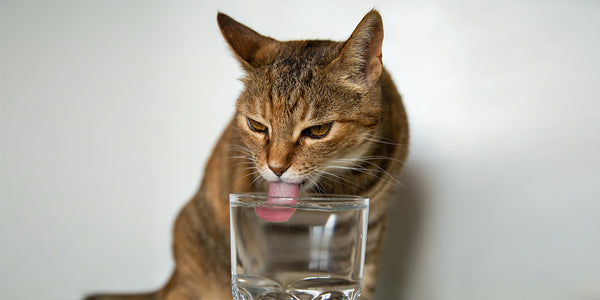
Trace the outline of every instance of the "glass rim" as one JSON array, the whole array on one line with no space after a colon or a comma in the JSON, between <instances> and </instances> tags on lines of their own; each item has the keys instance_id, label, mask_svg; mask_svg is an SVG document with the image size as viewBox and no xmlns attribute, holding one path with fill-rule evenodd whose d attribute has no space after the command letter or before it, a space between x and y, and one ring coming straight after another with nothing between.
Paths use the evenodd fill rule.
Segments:
<instances>
[{"instance_id":1,"label":"glass rim","mask_svg":"<svg viewBox=\"0 0 600 300\"><path fill-rule=\"evenodd\" d=\"M285 199L296 199L300 201L316 201L320 200L329 201L355 201L359 202L369 200L369 197L360 196L356 195L338 194L320 194L312 193L302 194L298 197L280 196L270 196L266 193L262 192L251 192L247 193L233 193L229 194L230 197L247 198L260 199L264 198Z\"/></svg>"},{"instance_id":2,"label":"glass rim","mask_svg":"<svg viewBox=\"0 0 600 300\"><path fill-rule=\"evenodd\" d=\"M298 197L270 196L266 193L231 193L229 196L230 205L236 203L244 205L275 207L302 208L327 207L332 206L341 208L345 207L350 208L368 208L370 200L368 197L352 195L336 194L302 194ZM293 199L297 200L297 204L266 203L265 202L270 199Z\"/></svg>"}]
</instances>

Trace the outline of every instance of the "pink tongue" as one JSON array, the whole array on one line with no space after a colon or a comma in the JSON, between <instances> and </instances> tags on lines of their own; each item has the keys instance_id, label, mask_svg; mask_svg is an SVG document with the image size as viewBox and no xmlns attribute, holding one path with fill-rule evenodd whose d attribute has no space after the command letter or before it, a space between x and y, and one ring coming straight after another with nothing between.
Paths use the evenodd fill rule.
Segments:
<instances>
[{"instance_id":1,"label":"pink tongue","mask_svg":"<svg viewBox=\"0 0 600 300\"><path fill-rule=\"evenodd\" d=\"M286 197L298 197L299 191L299 185L280 182L271 182L269 185L269 191L268 195L272 197L278 197L276 198L269 198L266 204L286 204L293 205L297 203L297 199L293 198L283 198ZM284 222L289 220L293 214L295 210L294 208L274 207L257 207L255 210L257 215L264 221L273 222Z\"/></svg>"}]
</instances>

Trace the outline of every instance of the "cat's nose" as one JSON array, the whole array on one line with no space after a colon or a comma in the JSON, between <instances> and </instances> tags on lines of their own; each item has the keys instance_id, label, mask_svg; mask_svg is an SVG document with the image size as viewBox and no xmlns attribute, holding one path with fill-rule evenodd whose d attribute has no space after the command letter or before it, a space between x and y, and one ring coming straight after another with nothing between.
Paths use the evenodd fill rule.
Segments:
<instances>
[{"instance_id":1,"label":"cat's nose","mask_svg":"<svg viewBox=\"0 0 600 300\"><path fill-rule=\"evenodd\" d=\"M269 165L269 167L273 172L276 176L280 177L289 167L290 166L277 166Z\"/></svg>"}]
</instances>

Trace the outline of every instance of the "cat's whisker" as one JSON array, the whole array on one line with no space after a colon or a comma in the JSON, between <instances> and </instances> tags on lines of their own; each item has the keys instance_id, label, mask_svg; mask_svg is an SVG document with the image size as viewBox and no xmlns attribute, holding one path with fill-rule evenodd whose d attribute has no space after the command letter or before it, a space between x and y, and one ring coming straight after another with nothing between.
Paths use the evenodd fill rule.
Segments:
<instances>
[{"instance_id":1,"label":"cat's whisker","mask_svg":"<svg viewBox=\"0 0 600 300\"><path fill-rule=\"evenodd\" d=\"M361 166L359 167L353 167L341 166L333 165L329 165L326 167L330 168L346 170L355 171L375 177L377 177L377 172L373 171L374 170L369 170Z\"/></svg>"},{"instance_id":2,"label":"cat's whisker","mask_svg":"<svg viewBox=\"0 0 600 300\"><path fill-rule=\"evenodd\" d=\"M362 157L352 158L347 158L335 159L338 161L342 161L347 162L352 161L356 162L372 160L387 160L403 165L406 163L400 160L389 157L383 156L360 156Z\"/></svg>"},{"instance_id":3,"label":"cat's whisker","mask_svg":"<svg viewBox=\"0 0 600 300\"><path fill-rule=\"evenodd\" d=\"M355 160L353 159L334 159L336 160L332 160L333 163L338 162L341 164L332 164L328 166L332 166L345 167L352 168L348 166L352 166L353 169L358 170L362 170L366 169L365 167L359 164L352 162Z\"/></svg>"},{"instance_id":4,"label":"cat's whisker","mask_svg":"<svg viewBox=\"0 0 600 300\"><path fill-rule=\"evenodd\" d=\"M309 175L308 177L307 175L306 182L304 187L307 191L308 190L316 188L315 180L313 179L311 175Z\"/></svg>"},{"instance_id":5,"label":"cat's whisker","mask_svg":"<svg viewBox=\"0 0 600 300\"><path fill-rule=\"evenodd\" d=\"M374 178L380 178L379 173L376 171L367 169L362 166L357 165L358 167L339 166L335 165L328 165L327 167L331 168L338 169L353 171L368 175Z\"/></svg>"},{"instance_id":6,"label":"cat's whisker","mask_svg":"<svg viewBox=\"0 0 600 300\"><path fill-rule=\"evenodd\" d=\"M229 156L224 158L233 159L242 159L249 160L253 162L254 162L254 159L252 157L244 156Z\"/></svg>"},{"instance_id":7,"label":"cat's whisker","mask_svg":"<svg viewBox=\"0 0 600 300\"><path fill-rule=\"evenodd\" d=\"M386 175L384 178L391 179L391 183L395 186L400 187L405 186L401 182L383 168L377 164L370 161L364 157L359 158L343 159L337 159L337 161L341 161L351 165L356 166L356 168L348 167L347 168L366 174L377 177L378 172L374 170L375 174L371 173L367 173L367 168L353 162L361 162L372 166L378 169L382 174ZM386 157L377 157L373 156L372 160L379 159L383 159ZM337 167L334 165L329 165L332 167Z\"/></svg>"},{"instance_id":8,"label":"cat's whisker","mask_svg":"<svg viewBox=\"0 0 600 300\"><path fill-rule=\"evenodd\" d=\"M248 156L252 156L252 152L248 147L236 144L229 144L225 146L229 148L227 149L233 152L237 152L241 154L247 154Z\"/></svg>"},{"instance_id":9,"label":"cat's whisker","mask_svg":"<svg viewBox=\"0 0 600 300\"><path fill-rule=\"evenodd\" d=\"M383 156L361 156L363 157L354 158L342 159L338 159L339 161L350 162L361 162L375 166L380 169L383 170L383 168L377 164L376 164L370 161L373 160L387 160L403 165L405 165L405 163L397 159L395 159ZM358 164L354 164L352 165L356 165Z\"/></svg>"},{"instance_id":10,"label":"cat's whisker","mask_svg":"<svg viewBox=\"0 0 600 300\"><path fill-rule=\"evenodd\" d=\"M244 159L246 160L255 161L255 159L253 155L249 154L243 154L239 155L230 156L227 158L238 159Z\"/></svg>"},{"instance_id":11,"label":"cat's whisker","mask_svg":"<svg viewBox=\"0 0 600 300\"><path fill-rule=\"evenodd\" d=\"M392 141L380 140L384 137L372 136L370 137L365 137L365 140L371 141L372 142L384 144L396 146L402 147L406 147L408 145L400 143L396 143ZM378 139L379 138L381 139Z\"/></svg>"},{"instance_id":12,"label":"cat's whisker","mask_svg":"<svg viewBox=\"0 0 600 300\"><path fill-rule=\"evenodd\" d=\"M255 163L253 162L249 162L249 161L247 162L239 162L234 165L235 166L248 165L255 166Z\"/></svg>"},{"instance_id":13,"label":"cat's whisker","mask_svg":"<svg viewBox=\"0 0 600 300\"><path fill-rule=\"evenodd\" d=\"M258 177L257 175L248 185L248 187L252 186L254 183L261 179L263 179L264 180L262 176L259 171L254 172L252 173L254 174L258 173Z\"/></svg>"},{"instance_id":14,"label":"cat's whisker","mask_svg":"<svg viewBox=\"0 0 600 300\"><path fill-rule=\"evenodd\" d=\"M308 181L314 186L315 190L318 194L322 194L326 193L325 190L319 182L318 177L316 174L312 174L307 177Z\"/></svg>"},{"instance_id":15,"label":"cat's whisker","mask_svg":"<svg viewBox=\"0 0 600 300\"><path fill-rule=\"evenodd\" d=\"M396 185L403 186L395 177L390 174L383 168L379 165L370 161L371 160L384 160L389 159L390 161L404 165L404 163L396 159L389 158L384 156L373 156L369 157L349 158L344 158L333 160L339 162L343 165L349 165L355 167L354 171L357 171L365 173L365 170L369 170L364 166L357 163L362 163L370 165L385 173L396 183ZM378 171L372 171L376 173Z\"/></svg>"},{"instance_id":16,"label":"cat's whisker","mask_svg":"<svg viewBox=\"0 0 600 300\"><path fill-rule=\"evenodd\" d=\"M234 159L243 160L241 161L236 163L235 166L244 165L255 165L256 163L255 159L254 158L250 152L244 152L248 150L243 150L245 151L240 151L242 155L237 155L227 156L224 158L229 159Z\"/></svg>"},{"instance_id":17,"label":"cat's whisker","mask_svg":"<svg viewBox=\"0 0 600 300\"><path fill-rule=\"evenodd\" d=\"M241 180L247 177L255 175L259 173L261 173L257 170L252 172L251 172L245 175L238 180ZM252 168L248 168L245 170L249 170Z\"/></svg>"},{"instance_id":18,"label":"cat's whisker","mask_svg":"<svg viewBox=\"0 0 600 300\"><path fill-rule=\"evenodd\" d=\"M256 170L257 173L258 171L258 169L254 166L250 166L252 167L247 167L240 170L244 171L251 170Z\"/></svg>"},{"instance_id":19,"label":"cat's whisker","mask_svg":"<svg viewBox=\"0 0 600 300\"><path fill-rule=\"evenodd\" d=\"M237 150L233 150L235 151L231 151L232 156L239 155L249 157L253 157L253 154L251 152L247 151Z\"/></svg>"},{"instance_id":20,"label":"cat's whisker","mask_svg":"<svg viewBox=\"0 0 600 300\"><path fill-rule=\"evenodd\" d=\"M377 177L377 171L368 169L362 165L345 160L344 162L343 160L341 165L339 165L331 164L326 167L345 170L354 171L365 174L375 177ZM333 161L336 162L336 160Z\"/></svg>"},{"instance_id":21,"label":"cat's whisker","mask_svg":"<svg viewBox=\"0 0 600 300\"><path fill-rule=\"evenodd\" d=\"M400 160L385 156L361 156L363 157L359 157L359 159L376 160L387 160L392 161L403 165L406 163Z\"/></svg>"},{"instance_id":22,"label":"cat's whisker","mask_svg":"<svg viewBox=\"0 0 600 300\"><path fill-rule=\"evenodd\" d=\"M249 170L256 169L256 171L251 172L241 177L236 179L236 183L237 183L241 181L250 176L254 176L258 174L257 178L254 178L252 182L247 186L250 187L253 182L259 177L261 177L260 174L260 172L254 167L249 167L242 170L245 170L243 171Z\"/></svg>"},{"instance_id":23,"label":"cat's whisker","mask_svg":"<svg viewBox=\"0 0 600 300\"><path fill-rule=\"evenodd\" d=\"M346 184L342 182L334 177L324 174L321 176L321 180L328 180L336 184L343 185L345 185Z\"/></svg>"},{"instance_id":24,"label":"cat's whisker","mask_svg":"<svg viewBox=\"0 0 600 300\"><path fill-rule=\"evenodd\" d=\"M248 151L236 150L238 151L232 151L231 155L232 154L235 155L239 155L249 157L253 157L253 153Z\"/></svg>"},{"instance_id":25,"label":"cat's whisker","mask_svg":"<svg viewBox=\"0 0 600 300\"><path fill-rule=\"evenodd\" d=\"M387 175L387 178L391 179L396 186L403 186L403 184L397 179L387 171L380 166L374 163L367 160L359 159L356 160L359 161L366 163L375 167L380 170L383 174Z\"/></svg>"},{"instance_id":26,"label":"cat's whisker","mask_svg":"<svg viewBox=\"0 0 600 300\"><path fill-rule=\"evenodd\" d=\"M255 162L251 161L240 161L242 162L237 162L237 163L232 166L234 167L236 167L249 166L244 169L257 169Z\"/></svg>"},{"instance_id":27,"label":"cat's whisker","mask_svg":"<svg viewBox=\"0 0 600 300\"><path fill-rule=\"evenodd\" d=\"M346 179L336 174L322 170L320 170L316 169L315 172L317 172L325 176L325 177L329 177L329 179L338 179L340 180L333 180L336 181L338 183L342 183L341 181L348 183L354 186L358 186L357 184Z\"/></svg>"}]
</instances>

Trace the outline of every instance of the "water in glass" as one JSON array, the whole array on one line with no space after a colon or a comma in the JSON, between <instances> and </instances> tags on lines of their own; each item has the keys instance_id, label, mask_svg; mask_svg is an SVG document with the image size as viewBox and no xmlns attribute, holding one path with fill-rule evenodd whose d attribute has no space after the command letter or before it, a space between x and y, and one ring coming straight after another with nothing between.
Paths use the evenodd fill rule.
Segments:
<instances>
[{"instance_id":1,"label":"water in glass","mask_svg":"<svg viewBox=\"0 0 600 300\"><path fill-rule=\"evenodd\" d=\"M351 198L299 199L298 204L284 207L295 210L288 222L271 222L263 220L256 214L256 206L273 206L273 209L284 209L276 205L265 204L267 198L255 195L231 195L231 239L232 287L234 299L253 300L292 300L359 299L362 280L368 211L368 199L356 197Z\"/></svg>"}]
</instances>

